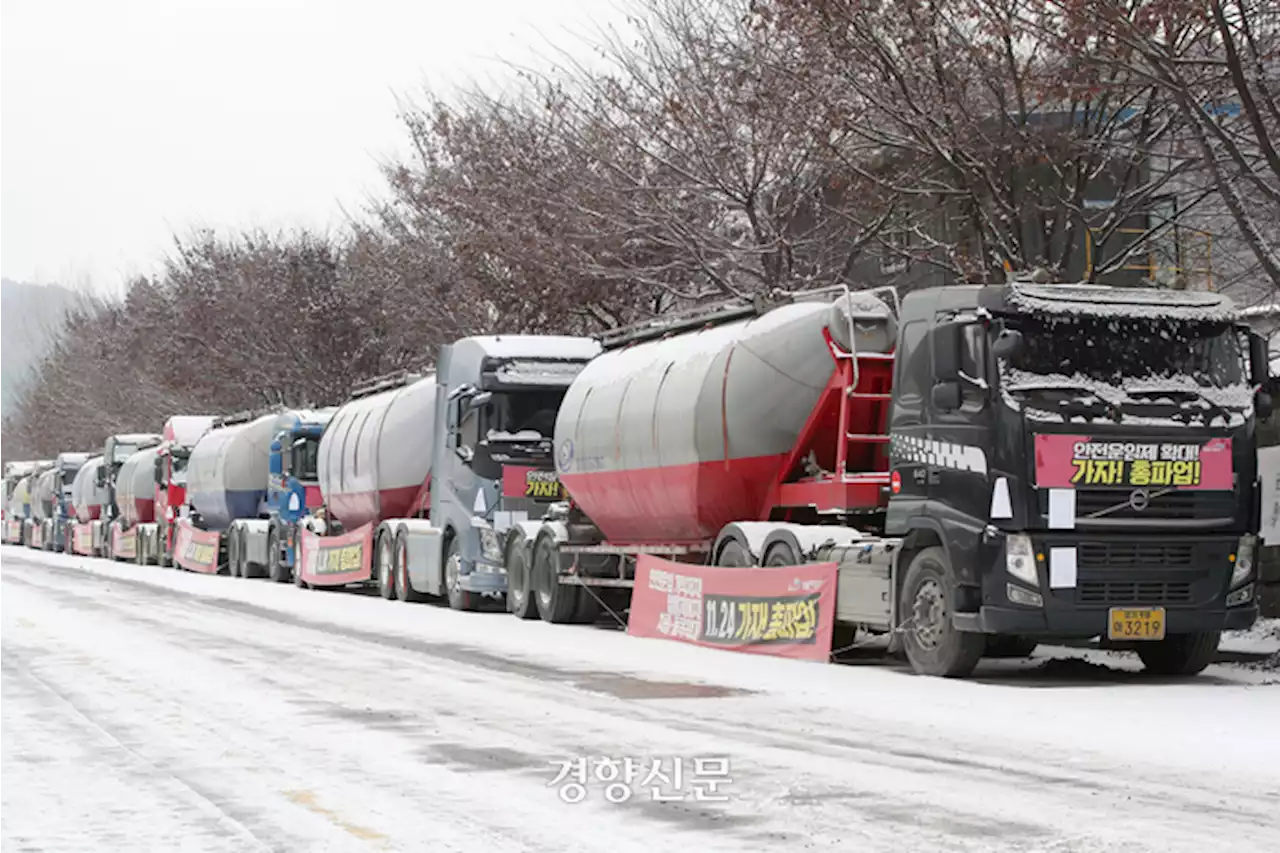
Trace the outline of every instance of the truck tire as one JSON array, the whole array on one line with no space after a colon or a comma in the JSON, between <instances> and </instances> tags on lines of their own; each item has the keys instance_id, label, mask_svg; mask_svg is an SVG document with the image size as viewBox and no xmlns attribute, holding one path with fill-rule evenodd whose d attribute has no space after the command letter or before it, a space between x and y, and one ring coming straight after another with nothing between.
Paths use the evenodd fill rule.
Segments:
<instances>
[{"instance_id":1,"label":"truck tire","mask_svg":"<svg viewBox=\"0 0 1280 853\"><path fill-rule=\"evenodd\" d=\"M536 541L533 558L533 586L539 615L543 621L558 624L570 623L576 614L581 591L578 587L559 584L558 579L558 567L559 555L554 541L549 536L543 536Z\"/></svg>"},{"instance_id":2,"label":"truck tire","mask_svg":"<svg viewBox=\"0 0 1280 853\"><path fill-rule=\"evenodd\" d=\"M953 571L943 549L935 546L923 550L916 554L908 567L903 585L900 612L908 615L902 638L904 650L913 670L922 675L954 678L967 676L973 671L986 649L986 635L956 631L951 619L956 586Z\"/></svg>"},{"instance_id":3,"label":"truck tire","mask_svg":"<svg viewBox=\"0 0 1280 853\"><path fill-rule=\"evenodd\" d=\"M376 540L374 550L374 565L376 569L379 593L383 599L390 601L396 598L396 587L395 568L393 562L393 556L386 531L379 532Z\"/></svg>"},{"instance_id":4,"label":"truck tire","mask_svg":"<svg viewBox=\"0 0 1280 853\"><path fill-rule=\"evenodd\" d=\"M405 533L401 532L394 537L393 544L393 556L395 569L397 574L396 583L396 596L401 602L412 603L424 601L425 595L413 589L409 577L408 566L407 538Z\"/></svg>"},{"instance_id":5,"label":"truck tire","mask_svg":"<svg viewBox=\"0 0 1280 853\"><path fill-rule=\"evenodd\" d=\"M584 587L578 590L578 603L572 621L579 624L592 624L598 619L601 611L601 604L597 597L598 593L589 588Z\"/></svg>"},{"instance_id":6,"label":"truck tire","mask_svg":"<svg viewBox=\"0 0 1280 853\"><path fill-rule=\"evenodd\" d=\"M470 611L475 609L475 597L472 593L461 589L461 560L460 547L455 536L449 536L445 552L444 571L444 583L449 605L451 609L459 611Z\"/></svg>"},{"instance_id":7,"label":"truck tire","mask_svg":"<svg viewBox=\"0 0 1280 853\"><path fill-rule=\"evenodd\" d=\"M536 618L538 614L538 609L533 588L531 566L531 555L526 536L522 533L517 533L509 537L504 562L507 571L508 587L507 598L508 610L518 618L526 620Z\"/></svg>"},{"instance_id":8,"label":"truck tire","mask_svg":"<svg viewBox=\"0 0 1280 853\"><path fill-rule=\"evenodd\" d=\"M260 569L261 567L251 561L248 546L249 532L247 528L241 528L239 540L240 544L240 557L241 577L246 578L255 578L260 577Z\"/></svg>"},{"instance_id":9,"label":"truck tire","mask_svg":"<svg viewBox=\"0 0 1280 853\"><path fill-rule=\"evenodd\" d=\"M1204 670L1216 658L1221 632L1198 632L1171 635L1160 641L1138 644L1136 650L1146 672L1154 675L1177 676L1193 676Z\"/></svg>"},{"instance_id":10,"label":"truck tire","mask_svg":"<svg viewBox=\"0 0 1280 853\"><path fill-rule=\"evenodd\" d=\"M289 580L290 571L282 558L280 534L279 528L273 526L268 530L267 543L267 569L269 579L275 583L283 583Z\"/></svg>"},{"instance_id":11,"label":"truck tire","mask_svg":"<svg viewBox=\"0 0 1280 853\"><path fill-rule=\"evenodd\" d=\"M800 559L788 542L779 540L770 547L763 561L764 567L779 567L800 565Z\"/></svg>"},{"instance_id":12,"label":"truck tire","mask_svg":"<svg viewBox=\"0 0 1280 853\"><path fill-rule=\"evenodd\" d=\"M716 558L715 565L723 567L751 567L756 564L750 552L739 542L735 539L730 539L724 544Z\"/></svg>"},{"instance_id":13,"label":"truck tire","mask_svg":"<svg viewBox=\"0 0 1280 853\"><path fill-rule=\"evenodd\" d=\"M239 531L237 527L231 527L228 532L227 539L227 553L228 573L232 578L240 577L241 573L241 544L239 535Z\"/></svg>"}]
</instances>

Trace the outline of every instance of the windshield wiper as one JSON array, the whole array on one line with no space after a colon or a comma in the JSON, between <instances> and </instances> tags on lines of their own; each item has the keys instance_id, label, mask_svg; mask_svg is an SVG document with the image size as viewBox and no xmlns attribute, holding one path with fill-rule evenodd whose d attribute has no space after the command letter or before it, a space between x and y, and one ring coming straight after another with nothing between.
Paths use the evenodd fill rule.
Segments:
<instances>
[{"instance_id":1,"label":"windshield wiper","mask_svg":"<svg viewBox=\"0 0 1280 853\"><path fill-rule=\"evenodd\" d=\"M1122 421L1123 413L1119 406L1102 398L1092 389L1084 385L1065 383L1019 383L1008 387L1011 393L1026 392L1057 392L1073 395L1074 399L1058 400L1057 405L1058 412L1066 416L1072 415L1099 416L1106 417L1117 422Z\"/></svg>"},{"instance_id":2,"label":"windshield wiper","mask_svg":"<svg viewBox=\"0 0 1280 853\"><path fill-rule=\"evenodd\" d=\"M1131 397L1168 397L1172 399L1181 399L1178 410L1189 415L1193 414L1192 408L1188 404L1195 399L1207 404L1200 410L1206 413L1210 422L1220 415L1229 424L1230 417L1227 409L1210 399L1201 391L1190 389L1129 389L1125 392Z\"/></svg>"}]
</instances>

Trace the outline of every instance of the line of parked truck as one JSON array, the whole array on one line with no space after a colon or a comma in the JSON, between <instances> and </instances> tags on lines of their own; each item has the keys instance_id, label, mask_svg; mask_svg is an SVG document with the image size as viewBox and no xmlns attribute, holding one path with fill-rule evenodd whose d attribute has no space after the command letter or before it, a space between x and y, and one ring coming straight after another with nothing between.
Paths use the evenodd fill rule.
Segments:
<instances>
[{"instance_id":1,"label":"line of parked truck","mask_svg":"<svg viewBox=\"0 0 1280 853\"><path fill-rule=\"evenodd\" d=\"M467 337L441 348L433 369L373 379L335 408L171 417L159 433L110 435L101 450L5 464L4 540L11 544L311 586L374 585L386 599L440 598L459 611L501 604L515 616L559 623L595 621L603 609L625 615L639 556L769 572L808 562L838 563L837 622L843 629L888 635L919 673L963 677L984 655L1024 653L1046 639L1099 636L1110 647L1136 649L1149 670L1192 675L1211 662L1221 630L1248 628L1257 617L1254 568L1261 499L1254 424L1272 410L1266 346L1220 294L1014 282L897 293L838 288L734 300L585 338L523 335Z\"/></svg>"}]
</instances>

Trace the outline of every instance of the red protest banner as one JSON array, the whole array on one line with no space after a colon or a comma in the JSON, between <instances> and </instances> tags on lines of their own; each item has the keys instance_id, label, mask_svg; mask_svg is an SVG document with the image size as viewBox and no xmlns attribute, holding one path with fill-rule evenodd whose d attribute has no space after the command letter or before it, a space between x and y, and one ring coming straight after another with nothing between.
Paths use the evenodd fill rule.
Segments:
<instances>
[{"instance_id":1,"label":"red protest banner","mask_svg":"<svg viewBox=\"0 0 1280 853\"><path fill-rule=\"evenodd\" d=\"M217 574L219 569L220 533L196 529L187 519L180 519L176 525L174 552L174 563L189 570L209 574Z\"/></svg>"},{"instance_id":2,"label":"red protest banner","mask_svg":"<svg viewBox=\"0 0 1280 853\"><path fill-rule=\"evenodd\" d=\"M123 530L113 525L112 530L112 555L117 558L128 559L135 559L137 546L136 527L127 530Z\"/></svg>"},{"instance_id":3,"label":"red protest banner","mask_svg":"<svg viewBox=\"0 0 1280 853\"><path fill-rule=\"evenodd\" d=\"M1231 491L1234 487L1231 438L1215 438L1200 442L1120 442L1086 436L1054 434L1036 434L1035 439L1036 486L1040 488L1066 488L1096 486L1130 488L1169 488Z\"/></svg>"},{"instance_id":4,"label":"red protest banner","mask_svg":"<svg viewBox=\"0 0 1280 853\"><path fill-rule=\"evenodd\" d=\"M320 536L311 531L303 530L299 532L299 557L298 562L301 579L307 584L315 586L338 586L371 580L371 562L373 542L373 526L368 524L352 532L335 536Z\"/></svg>"},{"instance_id":5,"label":"red protest banner","mask_svg":"<svg viewBox=\"0 0 1280 853\"><path fill-rule=\"evenodd\" d=\"M826 661L830 654L836 602L837 564L826 563L787 567L755 568L710 567L669 562L649 555L639 555L628 623L628 633L637 636L672 639L693 644L758 654Z\"/></svg>"},{"instance_id":6,"label":"red protest banner","mask_svg":"<svg viewBox=\"0 0 1280 853\"><path fill-rule=\"evenodd\" d=\"M42 524L37 523L32 525L29 546L34 549L44 549L44 530Z\"/></svg>"},{"instance_id":7,"label":"red protest banner","mask_svg":"<svg viewBox=\"0 0 1280 853\"><path fill-rule=\"evenodd\" d=\"M73 552L80 555L89 556L94 556L93 527L91 522L73 525L72 546Z\"/></svg>"}]
</instances>

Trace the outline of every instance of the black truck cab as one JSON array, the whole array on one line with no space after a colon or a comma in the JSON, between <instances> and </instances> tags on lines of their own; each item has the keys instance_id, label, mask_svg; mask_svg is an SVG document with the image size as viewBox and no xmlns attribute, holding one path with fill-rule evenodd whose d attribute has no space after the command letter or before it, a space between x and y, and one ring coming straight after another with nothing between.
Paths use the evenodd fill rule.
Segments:
<instances>
[{"instance_id":1,"label":"black truck cab","mask_svg":"<svg viewBox=\"0 0 1280 853\"><path fill-rule=\"evenodd\" d=\"M885 533L905 538L901 561L946 563L943 573L903 565L898 577L909 652L936 652L939 674L971 668L992 634L1018 638L1101 637L1104 644L1137 650L1149 670L1173 673L1197 672L1211 661L1221 630L1248 628L1258 616L1253 583L1259 512L1255 419L1271 414L1265 346L1239 322L1229 299L1213 293L1017 283L1003 286L960 286L913 293L903 298L890 429L891 489Z\"/></svg>"}]
</instances>

